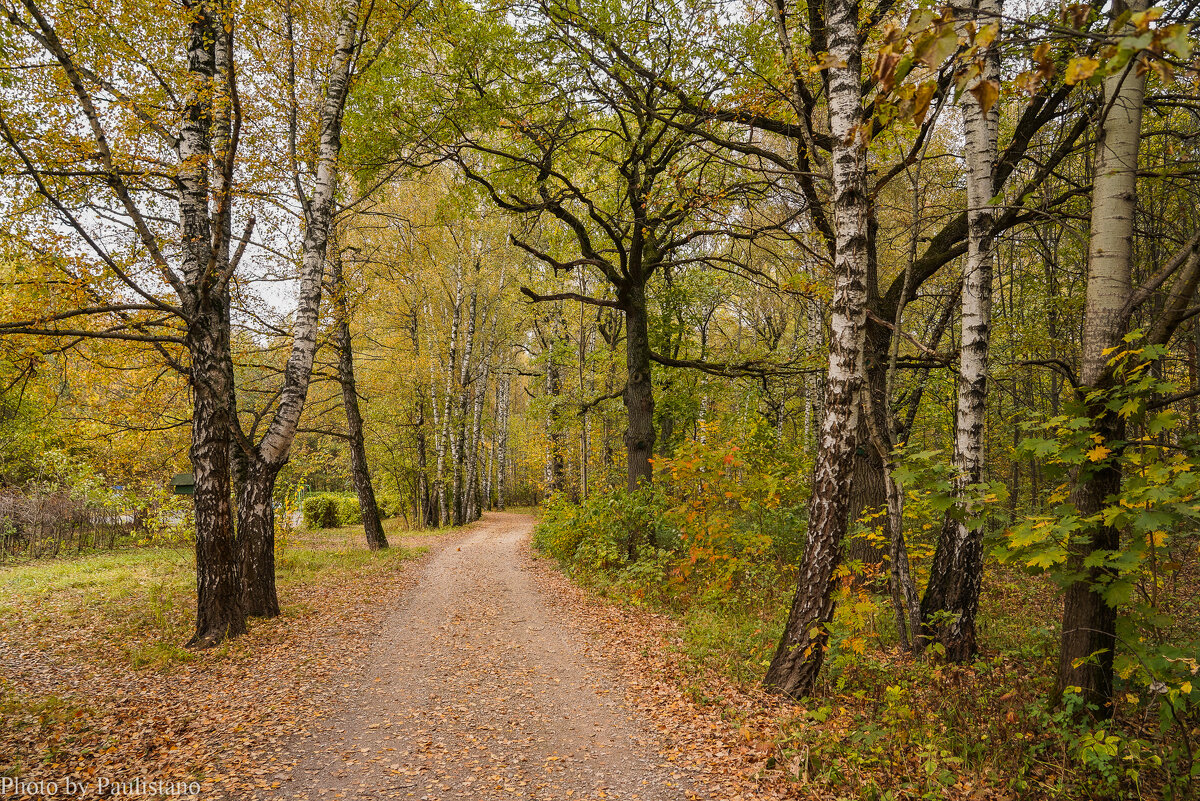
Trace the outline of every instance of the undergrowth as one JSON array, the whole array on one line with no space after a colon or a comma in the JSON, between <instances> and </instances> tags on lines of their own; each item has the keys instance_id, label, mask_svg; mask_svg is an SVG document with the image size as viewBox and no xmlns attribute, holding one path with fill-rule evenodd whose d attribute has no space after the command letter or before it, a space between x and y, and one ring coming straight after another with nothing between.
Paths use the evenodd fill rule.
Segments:
<instances>
[{"instance_id":1,"label":"undergrowth","mask_svg":"<svg viewBox=\"0 0 1200 801\"><path fill-rule=\"evenodd\" d=\"M1022 798L1187 799L1200 783L1189 752L1200 731L1195 710L1153 688L1122 680L1113 720L1095 722L1069 692L1060 706L1050 705L1056 669L1059 603L1054 583L999 564L988 564L979 619L980 657L970 665L943 664L935 652L915 659L899 648L885 581L874 567L848 561L839 574L838 608L820 688L777 720L776 751L768 766L792 781L844 797L876 799L937 799L993 793ZM805 490L792 479L806 467L751 438L749 442L687 446L672 459L657 459L655 487L593 496L577 505L560 496L549 500L534 535L534 547L556 560L574 580L618 601L669 613L677 619L681 654L693 676L714 671L747 689L760 682L781 633L804 540ZM936 508L915 495L910 509L931 519L907 521L919 581L932 547ZM698 703L712 703L699 679L686 687ZM1182 724L1166 713L1176 708L1185 710ZM878 535L867 524L857 536Z\"/></svg>"}]
</instances>

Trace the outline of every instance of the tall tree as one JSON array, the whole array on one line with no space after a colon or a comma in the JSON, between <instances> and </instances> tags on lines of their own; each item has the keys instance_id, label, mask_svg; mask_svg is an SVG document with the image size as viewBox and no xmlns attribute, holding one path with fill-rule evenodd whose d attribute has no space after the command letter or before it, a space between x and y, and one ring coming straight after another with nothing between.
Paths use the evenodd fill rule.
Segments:
<instances>
[{"instance_id":1,"label":"tall tree","mask_svg":"<svg viewBox=\"0 0 1200 801\"><path fill-rule=\"evenodd\" d=\"M358 389L354 371L354 349L351 327L350 303L347 297L348 288L343 270L342 253L337 253L330 261L331 302L334 308L335 344L338 362L337 371L347 422L347 434L351 466L351 477L359 502L368 547L372 550L387 548L388 544L384 531L367 458L363 418L360 408Z\"/></svg>"},{"instance_id":2,"label":"tall tree","mask_svg":"<svg viewBox=\"0 0 1200 801\"><path fill-rule=\"evenodd\" d=\"M247 614L269 618L280 614L275 582L274 486L279 472L286 463L304 406L317 347L317 333L327 250L334 219L344 110L351 87L362 37L359 1L347 0L340 7L330 67L318 111L314 178L311 192L305 190L294 145L300 135L294 85L289 137L293 150L293 183L303 218L299 301L293 320L291 349L284 372L277 408L262 438L253 443L241 430L236 431L247 460L245 475L238 492L238 521L242 603ZM284 21L290 31L293 21L290 9ZM289 67L289 78L294 82L294 64ZM296 58L289 40L289 57Z\"/></svg>"},{"instance_id":3,"label":"tall tree","mask_svg":"<svg viewBox=\"0 0 1200 801\"><path fill-rule=\"evenodd\" d=\"M245 611L240 599L230 480L232 370L228 288L243 251L231 252L229 219L234 213L233 179L241 122L233 63L235 18L207 4L186 2L170 27L138 15L123 21L129 28L120 31L97 23L97 30L109 30L108 56L91 65L78 59L99 53L94 44L74 38L83 28L73 24L65 35L54 22L59 10L48 11L33 0L4 8L9 22L24 38L20 45L39 79L26 82L18 109L6 107L0 115L0 131L18 174L44 199L47 217L68 230L83 254L95 260L115 288L112 301L5 325L5 333L120 338L151 343L166 362L187 374L192 391L192 462L195 479L197 586L197 620L190 646L208 647L245 631ZM186 31L183 72L165 64L153 69L155 89L127 84L119 75L122 58L144 63L148 54L131 46L128 33L141 45L170 47L153 29ZM106 235L102 219L119 219L133 234L135 245ZM173 197L176 217L166 220L152 198ZM56 130L46 124L66 114L84 123ZM64 321L99 318L98 328L70 328ZM158 295L164 285L175 294L176 305ZM177 359L170 345L183 345L187 362ZM175 121L162 114L161 108L174 109ZM94 166L78 170L80 157ZM158 167L130 169L143 161ZM49 86L67 86L65 96Z\"/></svg>"},{"instance_id":4,"label":"tall tree","mask_svg":"<svg viewBox=\"0 0 1200 801\"><path fill-rule=\"evenodd\" d=\"M961 662L973 658L977 650L975 624L983 565L983 512L978 501L969 497L983 478L994 250L993 245L996 206L994 199L999 120L1000 58L998 42L1001 7L999 0L981 0L956 14L982 29L990 29L992 41L980 48L975 66L979 73L966 86L960 101L966 144L964 160L966 174L968 245L961 287L961 318L960 357L953 464L956 507L946 514L921 607L926 637L934 636L943 644L948 659ZM933 622L934 615L950 616L945 622Z\"/></svg>"},{"instance_id":5,"label":"tall tree","mask_svg":"<svg viewBox=\"0 0 1200 801\"><path fill-rule=\"evenodd\" d=\"M836 280L831 309L831 331L823 417L813 475L812 500L809 507L808 537L786 626L764 679L765 685L794 698L812 692L823 661L828 624L833 616L832 578L841 555L841 543L846 531L849 493L858 427L860 381L862 377L868 260L867 134L864 123L858 5L851 0L827 0L823 3L824 29L828 36L829 64L824 71L829 104L829 128L833 142L831 154Z\"/></svg>"},{"instance_id":6,"label":"tall tree","mask_svg":"<svg viewBox=\"0 0 1200 801\"><path fill-rule=\"evenodd\" d=\"M1082 343L1083 351L1079 382L1090 390L1105 390L1113 385L1108 355L1124 336L1129 317L1126 308L1132 297L1133 227L1136 204L1136 182L1145 91L1145 75L1134 60L1130 69L1119 70L1104 80L1105 113L1101 121L1093 171L1091 230L1088 249L1087 281ZM1085 567L1085 560L1093 551L1117 549L1121 533L1113 526L1098 525L1087 534L1087 541L1075 547L1072 562L1087 577L1073 582L1065 590L1062 637L1059 657L1058 692L1069 686L1079 687L1082 697L1108 715L1111 711L1116 612L1101 594L1105 569L1101 566ZM1107 498L1120 492L1121 476L1116 465L1109 465L1077 476L1071 499L1083 516L1099 512ZM1107 443L1123 437L1123 423L1118 414L1104 410L1102 399L1089 410L1098 422L1098 433ZM1145 10L1145 0L1134 0L1128 7L1115 3L1111 14L1116 20L1124 10Z\"/></svg>"}]
</instances>

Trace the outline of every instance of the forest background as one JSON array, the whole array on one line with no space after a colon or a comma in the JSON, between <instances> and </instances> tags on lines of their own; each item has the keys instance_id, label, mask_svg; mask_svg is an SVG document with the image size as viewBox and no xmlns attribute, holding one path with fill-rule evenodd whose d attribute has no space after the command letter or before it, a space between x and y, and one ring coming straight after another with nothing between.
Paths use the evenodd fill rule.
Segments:
<instances>
[{"instance_id":1,"label":"forest background","mask_svg":"<svg viewBox=\"0 0 1200 801\"><path fill-rule=\"evenodd\" d=\"M938 795L962 784L1040 797L1189 797L1199 786L1200 443L1197 3L1068 4L787 2L273 3L21 3L5 4L0 53L3 308L0 312L0 552L14 562L109 547L195 543L195 648L215 646L280 613L275 568L296 528L362 524L369 549L386 549L385 518L413 527L459 525L511 504L543 506L534 545L595 591L677 615L689 660L804 704L778 720L768 766L798 784L869 797ZM172 476L191 473L193 497L173 495Z\"/></svg>"}]
</instances>

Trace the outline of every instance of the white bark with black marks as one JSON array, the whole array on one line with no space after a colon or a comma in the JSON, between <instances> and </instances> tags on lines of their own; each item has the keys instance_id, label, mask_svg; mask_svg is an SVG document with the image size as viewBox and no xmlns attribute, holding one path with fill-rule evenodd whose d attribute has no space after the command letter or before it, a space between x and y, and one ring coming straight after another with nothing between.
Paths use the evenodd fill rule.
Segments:
<instances>
[{"instance_id":1,"label":"white bark with black marks","mask_svg":"<svg viewBox=\"0 0 1200 801\"><path fill-rule=\"evenodd\" d=\"M445 363L444 388L440 415L435 409L435 422L438 432L436 443L435 493L438 507L438 525L446 525L450 519L449 510L448 491L445 472L447 451L451 438L451 417L454 376L457 360L457 350L463 298L463 287L461 269L456 274L456 280L449 345L449 352Z\"/></svg>"},{"instance_id":2,"label":"white bark with black marks","mask_svg":"<svg viewBox=\"0 0 1200 801\"><path fill-rule=\"evenodd\" d=\"M1132 295L1132 265L1137 172L1146 78L1136 58L1126 68L1104 79L1105 114L1101 121L1093 172L1092 208L1084 318L1080 383L1086 390L1105 390L1113 383L1106 350L1120 344L1128 321L1126 309ZM1089 541L1072 547L1070 565L1086 575L1066 587L1057 685L1058 693L1075 686L1085 702L1095 705L1101 717L1112 715L1113 659L1116 643L1116 612L1097 591L1106 578L1103 567L1084 568L1084 561L1093 551L1117 549L1120 533L1110 526L1097 526L1086 533ZM1077 476L1070 498L1083 517L1099 512L1107 498L1121 490L1121 470L1111 465ZM1097 421L1095 432L1106 442L1123 438L1123 424L1118 416L1103 408L1102 401L1088 410ZM1116 4L1111 11L1115 17L1125 10L1136 12L1147 9L1146 0L1134 0L1126 5Z\"/></svg>"},{"instance_id":3,"label":"white bark with black marks","mask_svg":"<svg viewBox=\"0 0 1200 801\"><path fill-rule=\"evenodd\" d=\"M317 345L318 321L326 259L335 209L344 110L351 83L359 30L359 8L356 0L346 0L340 13L331 68L320 112L315 182L310 197L300 199L304 208L304 237L302 242L299 302L293 318L291 350L286 365L278 405L264 436L251 453L246 482L239 496L239 541L242 569L242 598L247 614L273 618L280 611L274 584L274 512L270 497L278 471L286 464L307 396Z\"/></svg>"},{"instance_id":4,"label":"white bark with black marks","mask_svg":"<svg viewBox=\"0 0 1200 801\"><path fill-rule=\"evenodd\" d=\"M983 565L983 526L977 521L982 511L969 501L970 488L980 483L983 477L994 252L993 228L997 206L993 203L998 152L999 104L983 107L985 84L1000 85L1000 52L995 43L981 54L984 66L977 77L963 90L960 101L966 144L964 160L967 180L968 250L963 269L961 296L961 342L953 464L956 507L944 519L921 611L924 640L936 639L944 645L946 658L957 663L972 659L977 651L975 624ZM974 6L958 10L959 18L973 18L977 28L1000 24L1001 6L1000 0L977 0ZM947 618L930 622L933 616Z\"/></svg>"},{"instance_id":5,"label":"white bark with black marks","mask_svg":"<svg viewBox=\"0 0 1200 801\"><path fill-rule=\"evenodd\" d=\"M764 680L768 688L796 698L810 693L814 688L823 660L828 633L826 627L833 615L833 579L847 527L847 516L859 407L859 391L866 311L868 198L866 182L867 154L862 105L861 54L858 31L858 5L852 0L826 0L825 9L830 65L826 70L830 128L833 141L831 158L834 214L836 279L831 308L831 331L824 408L809 511L808 539L798 576L798 585L785 629Z\"/></svg>"}]
</instances>

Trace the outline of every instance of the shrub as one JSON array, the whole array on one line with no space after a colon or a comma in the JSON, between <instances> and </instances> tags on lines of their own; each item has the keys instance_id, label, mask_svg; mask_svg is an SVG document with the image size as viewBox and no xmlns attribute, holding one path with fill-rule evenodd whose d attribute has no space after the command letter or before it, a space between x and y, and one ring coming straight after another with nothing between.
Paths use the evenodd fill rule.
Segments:
<instances>
[{"instance_id":1,"label":"shrub","mask_svg":"<svg viewBox=\"0 0 1200 801\"><path fill-rule=\"evenodd\" d=\"M377 504L381 517L385 519L400 515L404 505L404 502L399 494L390 492L381 492L376 495Z\"/></svg>"},{"instance_id":2,"label":"shrub","mask_svg":"<svg viewBox=\"0 0 1200 801\"><path fill-rule=\"evenodd\" d=\"M631 493L621 490L594 496L577 506L562 494L554 496L545 504L543 517L534 533L534 546L573 571L594 574L612 571L638 559L642 555L657 557L658 549L677 549L680 541L679 532L670 524L665 497L653 487Z\"/></svg>"},{"instance_id":3,"label":"shrub","mask_svg":"<svg viewBox=\"0 0 1200 801\"><path fill-rule=\"evenodd\" d=\"M337 495L335 500L340 527L341 526L360 524L362 522L361 507L358 499L356 495Z\"/></svg>"},{"instance_id":4,"label":"shrub","mask_svg":"<svg viewBox=\"0 0 1200 801\"><path fill-rule=\"evenodd\" d=\"M314 493L305 498L302 505L304 524L308 529L337 528L343 526L362 524L361 507L357 495L353 493ZM381 493L375 496L381 519L386 519L396 516L401 508L402 501L399 495L392 493Z\"/></svg>"},{"instance_id":5,"label":"shrub","mask_svg":"<svg viewBox=\"0 0 1200 801\"><path fill-rule=\"evenodd\" d=\"M313 530L339 527L340 523L337 496L325 493L308 495L303 502L303 518L306 527Z\"/></svg>"}]
</instances>

